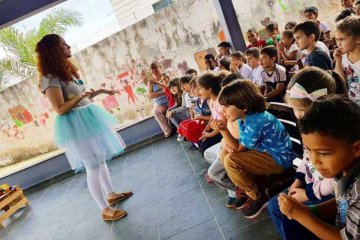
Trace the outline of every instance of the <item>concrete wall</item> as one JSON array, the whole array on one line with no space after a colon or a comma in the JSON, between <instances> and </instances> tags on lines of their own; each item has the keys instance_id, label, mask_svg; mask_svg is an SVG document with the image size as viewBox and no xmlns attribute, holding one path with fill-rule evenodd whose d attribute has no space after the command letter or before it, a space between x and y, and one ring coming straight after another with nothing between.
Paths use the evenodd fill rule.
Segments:
<instances>
[{"instance_id":1,"label":"concrete wall","mask_svg":"<svg viewBox=\"0 0 360 240\"><path fill-rule=\"evenodd\" d=\"M98 79L103 79L119 72L128 71L134 72L136 78L141 78L141 72L148 71L148 66L152 61L157 60L164 63L165 69L173 75L177 75L187 70L188 66L197 68L197 64L194 58L194 53L202 51L217 45L220 28L216 11L211 0L187 0L176 2L170 7L145 19L126 29L121 31L106 39L90 47L76 55L76 60L86 79L92 82Z\"/></svg>"},{"instance_id":2,"label":"concrete wall","mask_svg":"<svg viewBox=\"0 0 360 240\"><path fill-rule=\"evenodd\" d=\"M189 67L198 68L195 56L201 64L205 50L217 45L220 28L216 12L211 0L187 0L177 2L171 6L139 22L132 26L113 35L102 41L75 54L74 59L81 72L81 77L89 88L112 88L120 91L115 97L98 97L95 102L116 116L124 127L152 114L151 113L152 104L145 95L137 94L135 91L147 89L143 83L149 73L148 65L153 61L160 61L171 77L178 76L185 72ZM37 76L31 78L9 88L0 93L0 167L50 151L54 148L52 138L54 114L46 99L39 91L37 87L38 83Z\"/></svg>"}]
</instances>

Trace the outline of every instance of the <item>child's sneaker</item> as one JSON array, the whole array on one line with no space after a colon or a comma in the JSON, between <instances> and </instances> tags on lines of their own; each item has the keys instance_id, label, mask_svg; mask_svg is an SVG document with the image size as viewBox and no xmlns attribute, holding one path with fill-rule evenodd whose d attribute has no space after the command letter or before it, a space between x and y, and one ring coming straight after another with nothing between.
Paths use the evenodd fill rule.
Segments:
<instances>
[{"instance_id":1,"label":"child's sneaker","mask_svg":"<svg viewBox=\"0 0 360 240\"><path fill-rule=\"evenodd\" d=\"M238 210L242 209L242 207L243 209L249 197L243 197L241 198L236 198L233 204L233 208L237 209Z\"/></svg>"},{"instance_id":2,"label":"child's sneaker","mask_svg":"<svg viewBox=\"0 0 360 240\"><path fill-rule=\"evenodd\" d=\"M243 208L244 207L246 203L249 198L246 194L241 188L237 188L236 191L236 200L234 202L233 207L238 210Z\"/></svg>"},{"instance_id":3,"label":"child's sneaker","mask_svg":"<svg viewBox=\"0 0 360 240\"><path fill-rule=\"evenodd\" d=\"M233 208L234 203L236 199L237 198L228 197L227 204L226 202L226 207L231 208Z\"/></svg>"},{"instance_id":4,"label":"child's sneaker","mask_svg":"<svg viewBox=\"0 0 360 240\"><path fill-rule=\"evenodd\" d=\"M198 148L193 142L189 148L189 150L193 151L194 150L198 149Z\"/></svg>"},{"instance_id":5,"label":"child's sneaker","mask_svg":"<svg viewBox=\"0 0 360 240\"><path fill-rule=\"evenodd\" d=\"M180 142L184 140L184 137L180 134L178 134L177 141Z\"/></svg>"},{"instance_id":6,"label":"child's sneaker","mask_svg":"<svg viewBox=\"0 0 360 240\"><path fill-rule=\"evenodd\" d=\"M268 200L265 198L263 197L256 200L249 198L248 199L245 205L242 210L243 215L247 218L252 219L253 219L259 216L264 208L268 205Z\"/></svg>"}]
</instances>

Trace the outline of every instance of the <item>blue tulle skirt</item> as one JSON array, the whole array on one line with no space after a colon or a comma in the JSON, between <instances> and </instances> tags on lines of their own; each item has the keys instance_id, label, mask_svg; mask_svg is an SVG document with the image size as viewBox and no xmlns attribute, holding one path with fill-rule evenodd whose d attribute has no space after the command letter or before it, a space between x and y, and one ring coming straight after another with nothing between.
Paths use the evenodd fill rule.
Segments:
<instances>
[{"instance_id":1,"label":"blue tulle skirt","mask_svg":"<svg viewBox=\"0 0 360 240\"><path fill-rule=\"evenodd\" d=\"M109 160L123 152L125 148L125 143L115 129L118 124L117 120L112 115L95 105L89 103L89 105L77 108L62 116L57 116L55 122L55 142L57 146L65 149L65 153L73 170L77 172L84 170L84 167L89 168L93 168L106 161Z\"/></svg>"}]
</instances>

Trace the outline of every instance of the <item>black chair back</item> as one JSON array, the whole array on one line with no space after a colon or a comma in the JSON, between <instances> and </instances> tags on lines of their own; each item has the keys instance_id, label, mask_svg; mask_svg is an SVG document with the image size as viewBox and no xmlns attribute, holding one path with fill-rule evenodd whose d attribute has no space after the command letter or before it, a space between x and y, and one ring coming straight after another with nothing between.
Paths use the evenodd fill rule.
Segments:
<instances>
[{"instance_id":1,"label":"black chair back","mask_svg":"<svg viewBox=\"0 0 360 240\"><path fill-rule=\"evenodd\" d=\"M296 118L293 112L293 109L288 105L284 103L272 102L270 102L270 105L267 111L274 115L283 124L289 135L291 139L294 152L295 152L298 158L302 159L303 151L301 139L301 135L297 126Z\"/></svg>"}]
</instances>

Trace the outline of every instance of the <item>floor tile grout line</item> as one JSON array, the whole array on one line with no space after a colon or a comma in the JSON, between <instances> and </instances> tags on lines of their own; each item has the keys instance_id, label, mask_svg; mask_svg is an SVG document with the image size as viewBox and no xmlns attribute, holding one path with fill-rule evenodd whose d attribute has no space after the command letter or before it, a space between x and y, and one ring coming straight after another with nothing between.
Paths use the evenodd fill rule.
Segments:
<instances>
[{"instance_id":1,"label":"floor tile grout line","mask_svg":"<svg viewBox=\"0 0 360 240\"><path fill-rule=\"evenodd\" d=\"M176 233L173 235L167 237L162 240L165 240L175 236L183 233L187 231L197 227L201 225L211 221L212 220L216 220L212 218L211 219L205 220L206 221L200 223L196 225L183 230L183 231Z\"/></svg>"},{"instance_id":2,"label":"floor tile grout line","mask_svg":"<svg viewBox=\"0 0 360 240\"><path fill-rule=\"evenodd\" d=\"M198 176L197 176L194 168L189 158L188 154L185 150L184 145L183 147L183 142L180 142L183 150L184 151L188 161L194 173L198 183L207 202L212 213L214 217L214 219L219 229L223 239L225 240L225 238L222 230L215 215L213 210L206 195L204 190L199 180Z\"/></svg>"},{"instance_id":3,"label":"floor tile grout line","mask_svg":"<svg viewBox=\"0 0 360 240\"><path fill-rule=\"evenodd\" d=\"M155 201L157 214L156 218L159 223L159 209L158 205L157 190L157 185L155 171L155 161L154 150L154 146L152 143L152 157L153 169L153 173L155 188ZM158 238L160 240L161 238L160 233L159 224L157 224Z\"/></svg>"},{"instance_id":4,"label":"floor tile grout line","mask_svg":"<svg viewBox=\"0 0 360 240\"><path fill-rule=\"evenodd\" d=\"M239 232L245 229L253 226L263 222L269 219L271 217L267 217L267 218L261 220L253 223L251 224L240 228L236 231L234 232Z\"/></svg>"},{"instance_id":5,"label":"floor tile grout line","mask_svg":"<svg viewBox=\"0 0 360 240\"><path fill-rule=\"evenodd\" d=\"M122 172L123 172L122 175L123 177L122 179L125 183L126 181L124 175L125 175L126 165L128 157L128 154L125 155L125 159L124 162L125 160L124 166ZM112 221L111 224L110 228L109 233L108 239L110 240L111 236L111 234L114 224L115 221ZM119 203L116 203L115 208L117 208L118 204Z\"/></svg>"}]
</instances>

